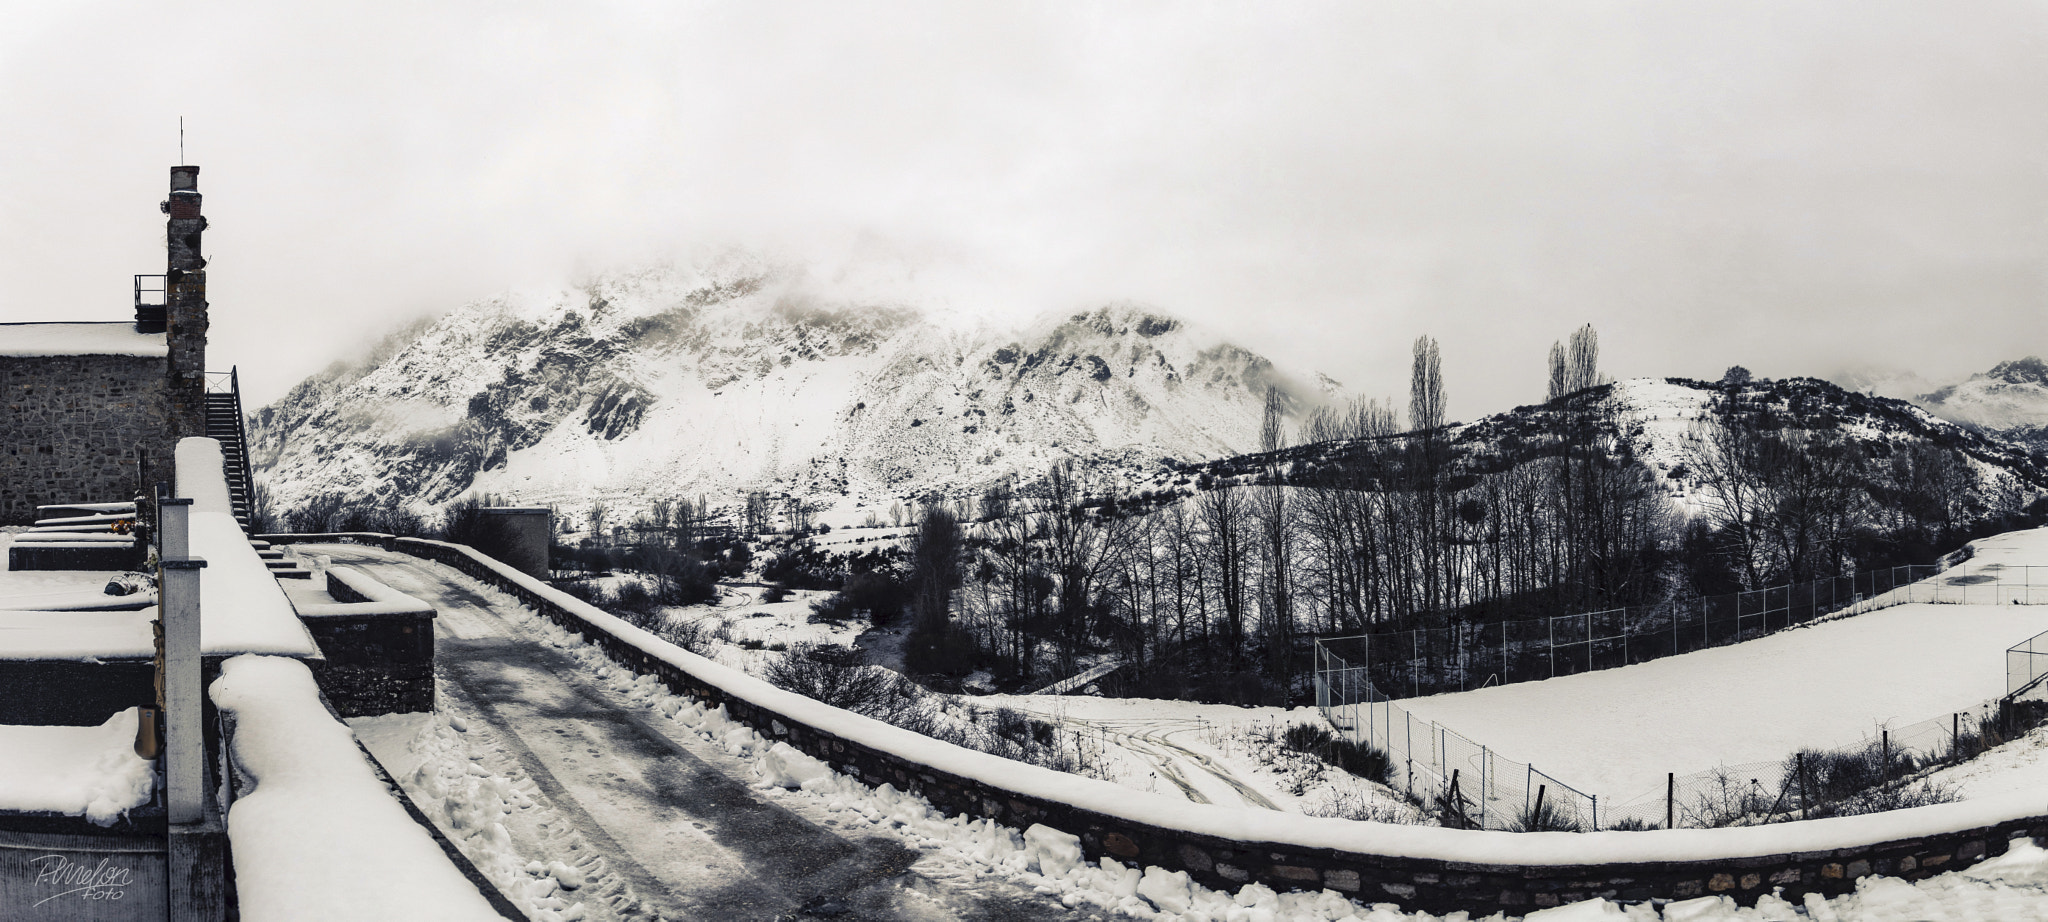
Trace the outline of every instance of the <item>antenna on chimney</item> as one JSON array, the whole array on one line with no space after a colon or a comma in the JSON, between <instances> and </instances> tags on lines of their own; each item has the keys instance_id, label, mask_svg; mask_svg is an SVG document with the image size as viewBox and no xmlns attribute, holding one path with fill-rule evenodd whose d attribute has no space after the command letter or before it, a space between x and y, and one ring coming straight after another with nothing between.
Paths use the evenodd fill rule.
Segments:
<instances>
[{"instance_id":1,"label":"antenna on chimney","mask_svg":"<svg viewBox=\"0 0 2048 922\"><path fill-rule=\"evenodd\" d=\"M184 130L183 117L179 116L179 141L180 149L179 164L185 163L184 154Z\"/></svg>"}]
</instances>

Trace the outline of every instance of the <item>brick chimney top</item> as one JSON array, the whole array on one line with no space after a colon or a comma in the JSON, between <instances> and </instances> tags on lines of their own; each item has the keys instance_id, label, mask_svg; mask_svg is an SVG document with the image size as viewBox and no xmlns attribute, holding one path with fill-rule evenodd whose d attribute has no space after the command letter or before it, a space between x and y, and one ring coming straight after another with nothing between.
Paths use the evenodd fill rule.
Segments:
<instances>
[{"instance_id":1,"label":"brick chimney top","mask_svg":"<svg viewBox=\"0 0 2048 922\"><path fill-rule=\"evenodd\" d=\"M181 191L196 191L197 179L200 167L195 165L172 166L170 180L170 190L174 192Z\"/></svg>"}]
</instances>

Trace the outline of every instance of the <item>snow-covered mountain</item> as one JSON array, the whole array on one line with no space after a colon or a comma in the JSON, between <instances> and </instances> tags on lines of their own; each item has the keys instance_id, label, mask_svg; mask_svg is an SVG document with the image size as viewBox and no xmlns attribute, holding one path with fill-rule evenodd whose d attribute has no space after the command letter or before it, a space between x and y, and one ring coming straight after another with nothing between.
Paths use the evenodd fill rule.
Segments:
<instances>
[{"instance_id":1,"label":"snow-covered mountain","mask_svg":"<svg viewBox=\"0 0 2048 922\"><path fill-rule=\"evenodd\" d=\"M657 497L709 497L715 503L750 491L874 499L980 486L1010 475L1034 476L1064 457L1109 467L1151 468L1164 459L1201 460L1255 450L1266 389L1279 388L1291 416L1322 399L1328 380L1285 375L1265 359L1172 317L1126 304L1047 316L1017 332L949 322L897 301L836 293L796 269L734 257L707 268L662 267L605 279L543 297L501 297L472 303L398 337L363 362L317 374L252 418L252 457L279 513L321 494L342 493L355 502L405 505L422 514L471 490L518 502L579 504L600 499L631 509Z\"/></svg>"},{"instance_id":2,"label":"snow-covered mountain","mask_svg":"<svg viewBox=\"0 0 2048 922\"><path fill-rule=\"evenodd\" d=\"M2048 364L2036 356L2001 363L1960 383L1940 388L1914 398L1917 403L1943 418L2001 433L2011 430L2038 431L2048 427Z\"/></svg>"}]
</instances>

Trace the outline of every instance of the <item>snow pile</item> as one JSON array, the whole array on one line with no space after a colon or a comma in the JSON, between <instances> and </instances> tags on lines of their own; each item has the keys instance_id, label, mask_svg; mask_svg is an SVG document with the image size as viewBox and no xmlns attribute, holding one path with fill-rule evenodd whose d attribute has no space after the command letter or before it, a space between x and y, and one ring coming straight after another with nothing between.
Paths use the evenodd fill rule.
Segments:
<instances>
[{"instance_id":1,"label":"snow pile","mask_svg":"<svg viewBox=\"0 0 2048 922\"><path fill-rule=\"evenodd\" d=\"M44 811L83 817L100 826L111 825L128 811L149 803L157 781L152 764L136 755L133 748L138 726L138 710L133 708L116 713L100 726L0 726L0 811Z\"/></svg>"},{"instance_id":2,"label":"snow pile","mask_svg":"<svg viewBox=\"0 0 2048 922\"><path fill-rule=\"evenodd\" d=\"M762 753L758 764L763 782L768 785L785 788L801 788L804 784L822 779L831 773L829 765L794 748L786 743L778 742Z\"/></svg>"},{"instance_id":3,"label":"snow pile","mask_svg":"<svg viewBox=\"0 0 2048 922\"><path fill-rule=\"evenodd\" d=\"M481 765L466 742L472 726L458 714L436 713L408 744L408 751L420 758L420 764L407 774L407 786L423 809L441 814L432 817L477 869L533 922L570 922L586 915L583 902L569 895L585 886L588 875L560 860L545 860L520 854L505 824L524 818L532 822L551 811L530 778L515 780Z\"/></svg>"},{"instance_id":4,"label":"snow pile","mask_svg":"<svg viewBox=\"0 0 2048 922\"><path fill-rule=\"evenodd\" d=\"M232 805L227 819L242 917L257 922L269 920L493 920L502 918L393 797L357 748L349 730L331 718L305 665L290 659L244 655L228 659L210 690L213 702L233 720L232 759L239 774L252 783Z\"/></svg>"}]
</instances>

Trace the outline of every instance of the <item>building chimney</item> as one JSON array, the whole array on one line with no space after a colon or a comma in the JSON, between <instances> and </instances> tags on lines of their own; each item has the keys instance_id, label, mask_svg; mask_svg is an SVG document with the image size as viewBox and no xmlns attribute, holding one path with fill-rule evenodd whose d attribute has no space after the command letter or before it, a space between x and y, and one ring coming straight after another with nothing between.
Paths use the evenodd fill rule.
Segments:
<instances>
[{"instance_id":1,"label":"building chimney","mask_svg":"<svg viewBox=\"0 0 2048 922\"><path fill-rule=\"evenodd\" d=\"M187 165L171 167L169 196L161 208L167 215L167 268L163 284L167 325L168 369L175 415L179 417L177 437L202 435L206 364L205 353L208 326L205 264L201 246L202 233L208 222L201 212L201 196L197 189L198 166Z\"/></svg>"}]
</instances>

